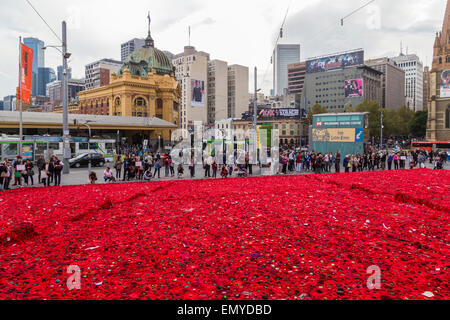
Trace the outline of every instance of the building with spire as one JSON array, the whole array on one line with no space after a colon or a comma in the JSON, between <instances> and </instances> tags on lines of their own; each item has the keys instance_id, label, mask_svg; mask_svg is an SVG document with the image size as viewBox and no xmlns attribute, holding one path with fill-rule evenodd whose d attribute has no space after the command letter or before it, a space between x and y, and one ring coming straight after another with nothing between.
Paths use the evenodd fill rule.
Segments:
<instances>
[{"instance_id":1,"label":"building with spire","mask_svg":"<svg viewBox=\"0 0 450 320\"><path fill-rule=\"evenodd\" d=\"M89 90L78 93L80 110L81 114L89 114L147 118L158 118L172 124L174 128L156 129L140 140L153 140L161 138L166 141L170 141L173 130L179 127L179 105L181 97L180 87L175 77L174 68L171 61L163 52L156 48L151 33L150 25L151 21L149 16L149 28L144 47L131 53L124 61L119 71L111 74L109 84Z\"/></svg>"},{"instance_id":2,"label":"building with spire","mask_svg":"<svg viewBox=\"0 0 450 320\"><path fill-rule=\"evenodd\" d=\"M432 68L430 72L430 88L428 108L427 141L450 141L450 0L448 0L444 17L442 31L436 34L434 46Z\"/></svg>"}]
</instances>

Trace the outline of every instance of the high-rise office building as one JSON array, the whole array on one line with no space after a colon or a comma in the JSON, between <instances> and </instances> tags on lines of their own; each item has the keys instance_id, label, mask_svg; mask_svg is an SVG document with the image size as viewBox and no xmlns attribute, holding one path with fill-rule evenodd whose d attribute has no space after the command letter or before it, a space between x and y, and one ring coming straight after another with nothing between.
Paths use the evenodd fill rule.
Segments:
<instances>
[{"instance_id":1,"label":"high-rise office building","mask_svg":"<svg viewBox=\"0 0 450 320\"><path fill-rule=\"evenodd\" d=\"M0 110L3 111L4 109L4 104L3 100L0 100Z\"/></svg>"},{"instance_id":2,"label":"high-rise office building","mask_svg":"<svg viewBox=\"0 0 450 320\"><path fill-rule=\"evenodd\" d=\"M414 111L419 111L423 110L423 64L419 58L416 54L406 54L401 53L398 57L391 58L396 62L399 67L405 71L405 93L407 106Z\"/></svg>"},{"instance_id":3,"label":"high-rise office building","mask_svg":"<svg viewBox=\"0 0 450 320\"><path fill-rule=\"evenodd\" d=\"M38 95L39 79L39 68L45 68L45 57L44 42L36 38L24 38L23 43L27 46L33 50L32 84L32 96Z\"/></svg>"},{"instance_id":4,"label":"high-rise office building","mask_svg":"<svg viewBox=\"0 0 450 320\"><path fill-rule=\"evenodd\" d=\"M242 66L237 64L228 66L228 118L241 118L242 114L248 111L248 104L249 82L249 71L248 67Z\"/></svg>"},{"instance_id":5,"label":"high-rise office building","mask_svg":"<svg viewBox=\"0 0 450 320\"><path fill-rule=\"evenodd\" d=\"M56 81L56 75L53 69L51 68L39 68L38 71L38 85L37 92L36 96L46 96L47 94L47 84L52 83L50 82Z\"/></svg>"},{"instance_id":6,"label":"high-rise office building","mask_svg":"<svg viewBox=\"0 0 450 320\"><path fill-rule=\"evenodd\" d=\"M57 80L61 81L62 80L63 72L63 68L62 66L58 66L57 69ZM69 68L67 69L68 77L69 80L72 79L72 68Z\"/></svg>"},{"instance_id":7,"label":"high-rise office building","mask_svg":"<svg viewBox=\"0 0 450 320\"><path fill-rule=\"evenodd\" d=\"M181 128L186 130L193 129L194 125L194 121L201 121L206 124L208 120L208 97L207 93L208 81L208 70L209 54L204 52L198 51L193 46L186 46L183 53L175 55L172 61L175 68L175 76L181 87L182 95L180 113L180 124Z\"/></svg>"},{"instance_id":8,"label":"high-rise office building","mask_svg":"<svg viewBox=\"0 0 450 320\"><path fill-rule=\"evenodd\" d=\"M288 65L300 62L300 44L278 44L274 51L272 60L273 64L273 83L274 95L280 96L284 94L285 89L288 89Z\"/></svg>"},{"instance_id":9,"label":"high-rise office building","mask_svg":"<svg viewBox=\"0 0 450 320\"><path fill-rule=\"evenodd\" d=\"M133 39L128 41L122 44L121 45L121 61L124 62L127 57L132 53L137 50L143 48L145 45L145 39L141 39L135 38Z\"/></svg>"},{"instance_id":10,"label":"high-rise office building","mask_svg":"<svg viewBox=\"0 0 450 320\"><path fill-rule=\"evenodd\" d=\"M13 95L9 95L9 96L4 97L3 102L3 110L6 111L13 111L13 103L16 98L17 97Z\"/></svg>"},{"instance_id":11,"label":"high-rise office building","mask_svg":"<svg viewBox=\"0 0 450 320\"><path fill-rule=\"evenodd\" d=\"M118 73L124 63L110 59L103 59L86 65L85 72L86 90L97 88L110 84L110 77L112 73Z\"/></svg>"},{"instance_id":12,"label":"high-rise office building","mask_svg":"<svg viewBox=\"0 0 450 320\"><path fill-rule=\"evenodd\" d=\"M52 82L47 85L47 89L48 95L50 99L49 104L51 109L62 104L63 100L63 92L62 81L57 81ZM78 92L85 90L85 80L72 79L68 81L68 99L69 103L77 99L78 95Z\"/></svg>"},{"instance_id":13,"label":"high-rise office building","mask_svg":"<svg viewBox=\"0 0 450 320\"><path fill-rule=\"evenodd\" d=\"M300 63L296 63L288 65L288 93L291 94L302 94L305 79L306 73L306 62L298 62Z\"/></svg>"},{"instance_id":14,"label":"high-rise office building","mask_svg":"<svg viewBox=\"0 0 450 320\"><path fill-rule=\"evenodd\" d=\"M213 60L209 61L208 68L208 124L213 124L219 119L228 119L228 66L227 62L219 60Z\"/></svg>"},{"instance_id":15,"label":"high-rise office building","mask_svg":"<svg viewBox=\"0 0 450 320\"><path fill-rule=\"evenodd\" d=\"M386 109L393 110L397 110L405 105L405 72L401 68L397 66L396 62L388 58L382 58L378 59L368 60L364 63L368 66L381 72L382 72L381 80L382 94L381 107Z\"/></svg>"},{"instance_id":16,"label":"high-rise office building","mask_svg":"<svg viewBox=\"0 0 450 320\"><path fill-rule=\"evenodd\" d=\"M359 104L365 100L373 100L382 105L381 83L382 72L364 65L364 50L355 50L311 59L306 62L306 73L304 89L304 97L301 102L302 108L307 111L311 109L316 103L326 107L329 112L343 112L346 106L355 108Z\"/></svg>"}]
</instances>

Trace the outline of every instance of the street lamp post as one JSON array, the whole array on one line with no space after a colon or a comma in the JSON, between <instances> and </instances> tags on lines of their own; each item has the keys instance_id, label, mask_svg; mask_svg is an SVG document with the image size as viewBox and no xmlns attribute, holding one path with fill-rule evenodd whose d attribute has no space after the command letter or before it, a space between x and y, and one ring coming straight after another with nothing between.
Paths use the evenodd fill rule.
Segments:
<instances>
[{"instance_id":1,"label":"street lamp post","mask_svg":"<svg viewBox=\"0 0 450 320\"><path fill-rule=\"evenodd\" d=\"M67 59L71 56L67 51L67 30L66 23L64 20L62 23L62 47L63 69L63 76L62 80L63 92L63 144L64 146L63 150L64 174L69 174L70 172L69 164L68 160L69 160L71 156L70 145L70 135L68 123L68 77L67 70L68 66Z\"/></svg>"},{"instance_id":2,"label":"street lamp post","mask_svg":"<svg viewBox=\"0 0 450 320\"><path fill-rule=\"evenodd\" d=\"M67 53L67 26L65 20L62 23L62 44L57 46L46 46L41 49L45 50L50 47L58 50L62 54L63 72L62 80L63 96L62 100L63 102L63 162L64 163L63 172L65 175L70 173L69 159L71 158L70 139L70 135L68 121L68 75L67 71L68 67L68 63L67 60L71 57L71 53Z\"/></svg>"}]
</instances>

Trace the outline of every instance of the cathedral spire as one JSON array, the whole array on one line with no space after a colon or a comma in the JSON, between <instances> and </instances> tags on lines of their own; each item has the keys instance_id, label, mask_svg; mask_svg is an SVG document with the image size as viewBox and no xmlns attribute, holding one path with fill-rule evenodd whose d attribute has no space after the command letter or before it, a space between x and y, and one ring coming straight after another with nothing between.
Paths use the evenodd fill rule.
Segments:
<instances>
[{"instance_id":1,"label":"cathedral spire","mask_svg":"<svg viewBox=\"0 0 450 320\"><path fill-rule=\"evenodd\" d=\"M443 25L441 33L440 40L441 47L445 47L446 45L450 44L450 0L448 0L447 3L445 14L444 18Z\"/></svg>"},{"instance_id":2,"label":"cathedral spire","mask_svg":"<svg viewBox=\"0 0 450 320\"><path fill-rule=\"evenodd\" d=\"M151 19L150 12L148 12L148 35L145 41L145 48L154 47L154 41L151 35Z\"/></svg>"}]
</instances>

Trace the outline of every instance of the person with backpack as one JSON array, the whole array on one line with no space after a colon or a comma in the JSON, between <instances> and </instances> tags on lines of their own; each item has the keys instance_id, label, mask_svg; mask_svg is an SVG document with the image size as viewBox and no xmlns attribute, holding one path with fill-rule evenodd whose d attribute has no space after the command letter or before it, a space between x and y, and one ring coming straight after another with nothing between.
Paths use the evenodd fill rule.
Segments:
<instances>
[{"instance_id":1,"label":"person with backpack","mask_svg":"<svg viewBox=\"0 0 450 320\"><path fill-rule=\"evenodd\" d=\"M155 168L153 176L156 178L156 173L158 173L158 180L160 177L161 161L161 159L157 157L156 161L155 162Z\"/></svg>"}]
</instances>

